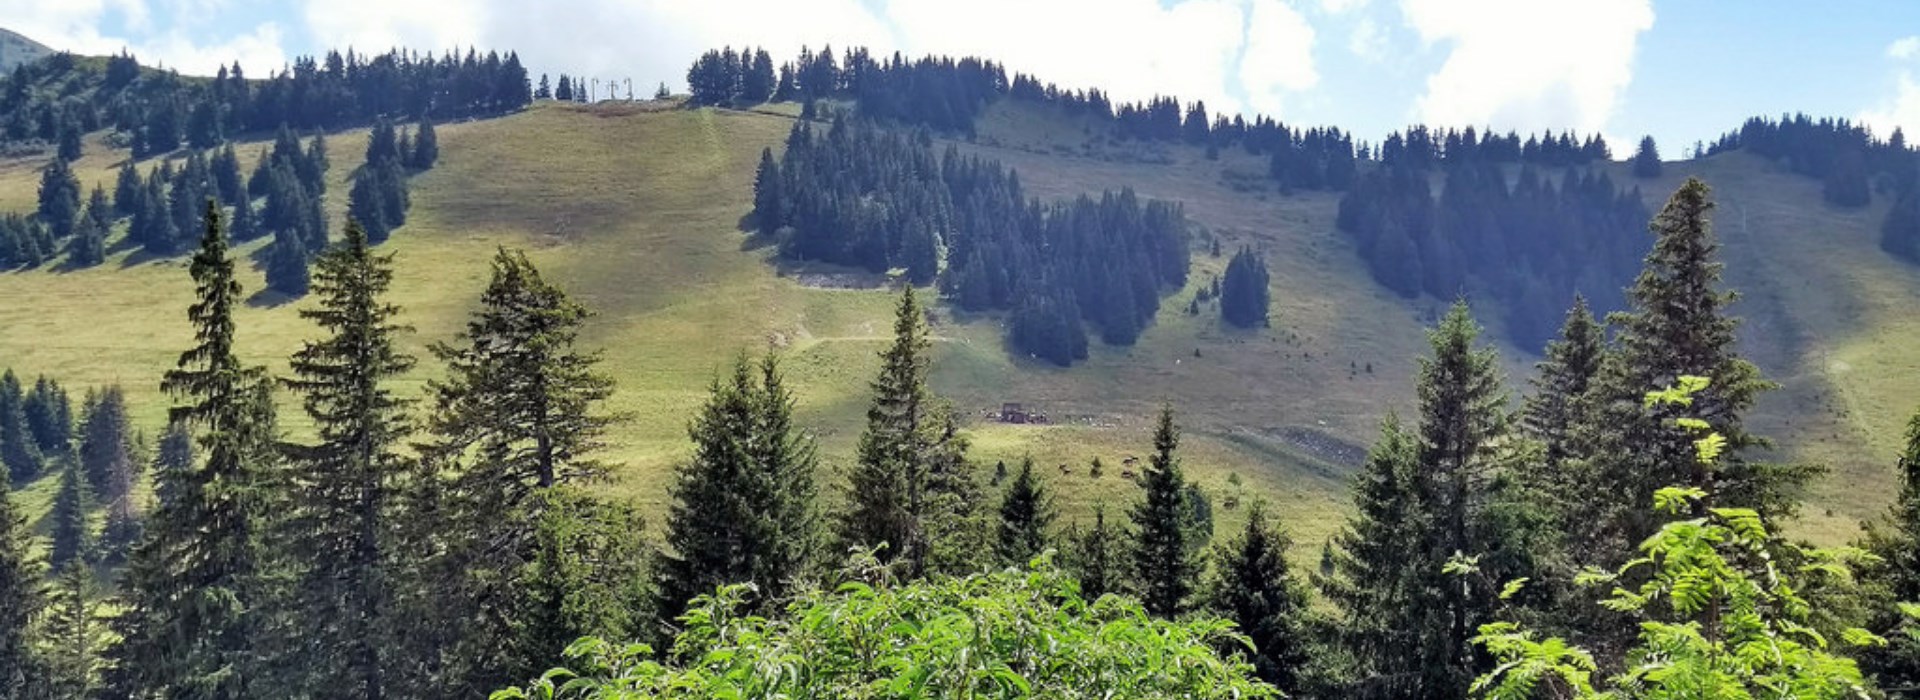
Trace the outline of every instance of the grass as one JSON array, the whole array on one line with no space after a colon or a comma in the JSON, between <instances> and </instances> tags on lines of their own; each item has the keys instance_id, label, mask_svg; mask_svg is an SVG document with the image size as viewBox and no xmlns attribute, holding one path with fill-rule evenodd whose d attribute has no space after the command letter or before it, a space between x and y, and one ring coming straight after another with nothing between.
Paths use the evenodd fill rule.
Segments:
<instances>
[{"instance_id":1,"label":"grass","mask_svg":"<svg viewBox=\"0 0 1920 700\"><path fill-rule=\"evenodd\" d=\"M808 288L738 231L759 152L784 140L791 115L615 106L544 105L512 117L440 126L441 165L415 178L409 223L383 248L398 261L393 296L416 331L404 340L412 353L458 332L486 276L496 246L524 247L544 272L597 312L584 337L619 384L611 408L631 417L617 429L609 458L625 465L608 491L661 515L671 468L688 454L685 426L714 374L738 353L779 349L799 400L799 421L817 435L829 471L849 465L879 350L887 342L893 297L882 291ZM1101 501L1118 518L1136 487L1120 477L1123 458L1147 453L1153 412L1166 402L1180 411L1187 471L1221 499L1238 473L1246 501L1265 499L1293 532L1302 558L1337 527L1345 511L1347 466L1300 441L1363 450L1386 411L1410 414L1414 361L1425 349L1421 327L1442 309L1442 300L1403 301L1373 283L1346 238L1333 229L1334 195L1254 192L1237 173L1261 171L1265 161L1232 150L1211 161L1192 148L1119 144L1089 138L1083 124L1002 104L991 109L967 151L1015 166L1031 195L1057 198L1129 185L1146 196L1176 199L1228 251L1247 244L1265 252L1273 277L1273 327L1252 332L1225 328L1215 306L1189 317L1186 302L1226 261L1196 250L1193 283L1168 297L1154 326L1131 348L1094 347L1090 360L1067 371L1008 353L998 317L937 311L934 387L970 417L974 456L984 464L1034 457L1070 521L1084 520ZM1748 349L1787 388L1763 405L1755 424L1783 439L1789 454L1834 465L1795 532L1826 541L1842 538L1886 501L1895 429L1916 389L1911 339L1920 337L1920 321L1903 314L1920 295L1920 276L1880 254L1871 235L1879 210L1835 213L1820 206L1817 185L1735 153L1682 167L1644 189L1669 192L1681 172L1695 168L1717 186L1731 282L1746 291ZM166 404L157 379L189 341L184 311L192 292L181 259L143 260L121 252L95 270L0 273L0 366L57 377L72 388L121 383L148 431L158 426ZM240 347L247 360L283 371L286 357L313 331L290 305L263 298L240 313ZM360 160L365 132L329 134L331 221L342 222L347 176ZM0 161L0 211L31 209L41 160ZM989 424L979 417L1006 401L1022 402L1070 423L1044 427ZM123 155L92 141L76 169L85 186L110 183ZM1510 386L1520 387L1529 357L1504 346ZM40 512L54 485L46 478L26 488L29 512ZM1245 506L1219 510L1219 533L1236 528ZM302 431L304 419L289 405L282 424ZM1094 455L1108 466L1100 480L1086 473ZM248 290L263 288L258 269L242 275ZM418 384L435 372L429 361L409 383ZM260 148L247 143L239 152L249 162Z\"/></svg>"}]
</instances>

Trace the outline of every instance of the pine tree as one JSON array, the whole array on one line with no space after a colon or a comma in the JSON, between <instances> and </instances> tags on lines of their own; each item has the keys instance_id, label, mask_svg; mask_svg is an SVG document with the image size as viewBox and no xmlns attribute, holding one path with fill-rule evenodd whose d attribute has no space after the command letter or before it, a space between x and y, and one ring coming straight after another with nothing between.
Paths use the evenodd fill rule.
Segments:
<instances>
[{"instance_id":1,"label":"pine tree","mask_svg":"<svg viewBox=\"0 0 1920 700\"><path fill-rule=\"evenodd\" d=\"M37 216L50 230L55 239L63 239L70 235L81 212L81 192L79 183L66 160L56 158L43 169L38 192L38 203Z\"/></svg>"},{"instance_id":2,"label":"pine tree","mask_svg":"<svg viewBox=\"0 0 1920 700\"><path fill-rule=\"evenodd\" d=\"M1047 532L1056 516L1051 495L1035 476L1031 456L1023 459L1019 470L1004 494L999 506L998 537L995 548L1001 563L1008 566L1025 567L1029 561L1049 548L1050 538Z\"/></svg>"},{"instance_id":3,"label":"pine tree","mask_svg":"<svg viewBox=\"0 0 1920 700\"><path fill-rule=\"evenodd\" d=\"M263 534L273 501L266 476L270 472L274 429L270 386L262 369L243 366L235 354L233 313L242 298L217 206L209 202L204 235L188 269L196 285L196 301L188 310L197 342L164 377L162 388L183 402L170 410L171 422L196 430L204 459L196 467L162 472L163 501L128 568L126 611L119 617L122 640L114 653L118 675L112 689L119 695L185 695L219 698L250 697L264 663L256 647L264 624L265 595Z\"/></svg>"},{"instance_id":4,"label":"pine tree","mask_svg":"<svg viewBox=\"0 0 1920 700\"><path fill-rule=\"evenodd\" d=\"M292 633L299 640L306 687L339 692L351 687L357 697L383 698L391 662L382 651L397 638L395 624L389 618L387 585L393 574L394 484L403 467L400 445L407 433L403 402L387 385L411 368L415 361L395 348L395 336L406 330L394 322L399 309L383 301L393 277L391 257L371 254L365 234L350 220L342 244L323 253L315 263L316 306L299 312L327 334L323 340L307 342L291 359L292 378L284 383L299 395L318 432L319 444L291 447L290 482L297 488L282 540L302 567L295 596Z\"/></svg>"},{"instance_id":5,"label":"pine tree","mask_svg":"<svg viewBox=\"0 0 1920 700\"><path fill-rule=\"evenodd\" d=\"M1096 503L1094 511L1094 522L1092 527L1083 533L1071 532L1065 538L1071 547L1067 555L1067 564L1079 582L1082 595L1088 600L1095 600L1108 593L1122 593L1126 588L1126 569L1130 563L1123 560L1124 550L1130 537L1122 528L1109 525L1105 517L1105 503Z\"/></svg>"},{"instance_id":6,"label":"pine tree","mask_svg":"<svg viewBox=\"0 0 1920 700\"><path fill-rule=\"evenodd\" d=\"M57 382L43 376L36 380L34 387L25 397L23 408L31 436L41 453L47 457L68 456L72 454L73 421L70 398Z\"/></svg>"},{"instance_id":7,"label":"pine tree","mask_svg":"<svg viewBox=\"0 0 1920 700\"><path fill-rule=\"evenodd\" d=\"M294 229L281 229L268 248L264 281L269 289L291 297L304 296L309 290L311 283L311 274L309 264L310 254L306 244Z\"/></svg>"},{"instance_id":8,"label":"pine tree","mask_svg":"<svg viewBox=\"0 0 1920 700\"><path fill-rule=\"evenodd\" d=\"M91 216L83 216L75 227L74 234L67 247L69 263L73 266L83 268L96 266L104 262L106 251L105 237L106 233L102 226Z\"/></svg>"},{"instance_id":9,"label":"pine tree","mask_svg":"<svg viewBox=\"0 0 1920 700\"><path fill-rule=\"evenodd\" d=\"M135 440L123 390L116 384L89 397L85 404L80 431L79 462L90 486L103 502L110 503L125 497L135 471L133 448Z\"/></svg>"},{"instance_id":10,"label":"pine tree","mask_svg":"<svg viewBox=\"0 0 1920 700\"><path fill-rule=\"evenodd\" d=\"M1195 589L1202 566L1201 553L1192 547L1191 522L1187 502L1185 481L1176 455L1178 436L1171 407L1164 407L1160 412L1154 436L1154 453L1143 476L1145 499L1134 506L1130 516L1136 538L1132 553L1132 574L1139 596L1149 613L1162 617L1173 617L1184 611Z\"/></svg>"},{"instance_id":11,"label":"pine tree","mask_svg":"<svg viewBox=\"0 0 1920 700\"><path fill-rule=\"evenodd\" d=\"M115 217L132 217L143 207L144 183L140 175L135 168L133 159L130 158L124 161L116 176L113 204Z\"/></svg>"},{"instance_id":12,"label":"pine tree","mask_svg":"<svg viewBox=\"0 0 1920 700\"><path fill-rule=\"evenodd\" d=\"M38 680L39 661L30 646L32 623L38 616L44 603L42 577L39 564L32 556L32 537L24 514L19 511L6 473L0 470L0 697L25 699L32 696Z\"/></svg>"},{"instance_id":13,"label":"pine tree","mask_svg":"<svg viewBox=\"0 0 1920 700\"><path fill-rule=\"evenodd\" d=\"M815 467L812 442L794 432L791 395L782 383L775 358L768 356L757 370L744 355L736 361L728 378L714 380L707 403L688 428L695 447L692 459L677 470L668 517L666 540L671 550L660 561L657 612L669 619L676 618L690 599L728 583L752 583L756 586L755 607L762 610L786 598L817 556L812 473Z\"/></svg>"},{"instance_id":14,"label":"pine tree","mask_svg":"<svg viewBox=\"0 0 1920 700\"><path fill-rule=\"evenodd\" d=\"M1738 321L1724 312L1736 296L1721 289L1718 247L1708 218L1713 206L1707 185L1692 177L1677 190L1650 225L1657 240L1629 294L1630 309L1609 319L1618 330L1615 352L1604 365L1593 391L1599 408L1590 428L1591 468L1599 493L1608 495L1588 530L1592 564L1617 565L1659 527L1659 516L1646 508L1656 489L1676 485L1700 487L1710 494L1699 507L1754 507L1770 520L1790 516L1798 491L1817 470L1803 465L1772 465L1753 461L1753 453L1769 443L1745 430L1743 416L1761 392L1775 387L1738 353L1735 336ZM1708 377L1709 387L1695 395L1685 414L1704 420L1727 441L1727 457L1710 470L1693 457L1693 433L1673 425L1677 407L1647 407L1643 399L1647 391L1676 384L1680 376Z\"/></svg>"},{"instance_id":15,"label":"pine tree","mask_svg":"<svg viewBox=\"0 0 1920 700\"><path fill-rule=\"evenodd\" d=\"M1238 633L1245 634L1254 645L1249 653L1257 676L1285 692L1298 692L1300 670L1308 660L1306 619L1309 604L1307 593L1298 578L1290 572L1286 556L1292 541L1270 522L1261 503L1251 506L1247 526L1236 539L1216 549L1214 560L1218 565L1207 592L1209 610L1236 623Z\"/></svg>"},{"instance_id":16,"label":"pine tree","mask_svg":"<svg viewBox=\"0 0 1920 700\"><path fill-rule=\"evenodd\" d=\"M422 452L421 489L410 498L432 504L433 517L420 523L424 531L409 534L409 550L436 552L412 578L427 589L407 594L418 618L430 618L443 628L419 630L421 663L438 671L410 682L429 684L433 694L475 694L546 667L571 639L586 635L623 637L630 607L585 605L608 589L630 587L634 552L624 546L636 524L626 517L555 487L591 482L603 476L608 468L594 457L613 418L598 411L613 389L610 380L595 369L599 358L574 347L588 311L542 277L524 254L501 249L494 258L492 278L459 341L432 345L432 353L447 365L446 378L429 384L435 406L428 425L432 439Z\"/></svg>"},{"instance_id":17,"label":"pine tree","mask_svg":"<svg viewBox=\"0 0 1920 700\"><path fill-rule=\"evenodd\" d=\"M959 492L971 480L965 476L964 444L950 411L941 406L927 387L929 339L923 312L910 286L904 290L895 318L895 343L881 353L882 371L872 384L874 396L858 448L858 463L850 477L845 510L840 517L839 539L848 547L885 547L877 554L882 562L902 564L906 577L919 578L942 568L940 549L965 554L965 546L947 547L966 535L972 514L964 511L972 502Z\"/></svg>"},{"instance_id":18,"label":"pine tree","mask_svg":"<svg viewBox=\"0 0 1920 700\"><path fill-rule=\"evenodd\" d=\"M77 460L67 459L62 462L60 483L49 517L52 522L52 537L49 562L54 572L59 573L70 567L85 567L91 564L93 553L93 542L87 518L92 505L92 496Z\"/></svg>"},{"instance_id":19,"label":"pine tree","mask_svg":"<svg viewBox=\"0 0 1920 700\"><path fill-rule=\"evenodd\" d=\"M29 427L25 409L25 395L17 376L10 369L0 375L0 461L8 471L13 482L24 482L38 476L43 467L43 457Z\"/></svg>"}]
</instances>

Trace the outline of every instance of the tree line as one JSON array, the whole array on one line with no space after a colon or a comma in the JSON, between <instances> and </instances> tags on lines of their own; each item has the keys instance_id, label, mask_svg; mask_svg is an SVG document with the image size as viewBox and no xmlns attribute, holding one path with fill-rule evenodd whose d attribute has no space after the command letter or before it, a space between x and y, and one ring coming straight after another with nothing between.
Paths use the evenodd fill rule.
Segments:
<instances>
[{"instance_id":1,"label":"tree line","mask_svg":"<svg viewBox=\"0 0 1920 700\"><path fill-rule=\"evenodd\" d=\"M1522 165L1511 184L1500 165L1473 161L1445 167L1438 196L1433 195L1430 172L1409 166L1385 165L1367 172L1341 199L1335 226L1352 237L1375 280L1409 299L1423 293L1445 298L1468 294L1500 301L1508 337L1519 347L1537 347L1554 334L1563 301L1585 294L1602 315L1625 307L1620 288L1631 278L1643 248L1640 232L1648 216L1637 187L1621 190L1605 172L1568 168L1557 179L1530 165Z\"/></svg>"},{"instance_id":2,"label":"tree line","mask_svg":"<svg viewBox=\"0 0 1920 700\"><path fill-rule=\"evenodd\" d=\"M304 56L263 80L249 80L237 63L208 78L183 77L174 71L143 68L127 53L96 61L62 53L19 66L0 82L0 132L6 141L37 141L56 145L60 158L78 157L80 136L111 126L138 159L182 149L211 150L243 133L268 134L283 124L302 131L342 129L369 124L378 118L444 120L506 114L530 104L532 87L516 53L469 51L435 56L397 50L382 54L329 51L323 58Z\"/></svg>"},{"instance_id":3,"label":"tree line","mask_svg":"<svg viewBox=\"0 0 1920 700\"><path fill-rule=\"evenodd\" d=\"M764 150L754 185L753 223L760 234L776 239L784 257L857 266L877 273L898 267L915 284L935 283L964 310L1010 310L1010 339L1017 349L1063 366L1086 357L1086 321L1098 326L1104 343L1130 346L1158 311L1163 288L1184 285L1190 257L1185 217L1179 205L1158 201L1141 202L1129 189L1050 205L1025 197L1016 173L995 162L961 156L953 146L936 158L925 133L912 136L886 131L863 121L838 118L821 134L806 120L796 124L779 159Z\"/></svg>"}]
</instances>

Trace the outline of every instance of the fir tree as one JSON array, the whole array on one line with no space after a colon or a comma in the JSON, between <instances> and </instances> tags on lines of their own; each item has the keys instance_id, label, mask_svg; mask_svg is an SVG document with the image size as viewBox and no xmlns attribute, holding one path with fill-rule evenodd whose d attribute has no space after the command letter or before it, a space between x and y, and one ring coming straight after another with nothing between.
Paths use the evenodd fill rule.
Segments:
<instances>
[{"instance_id":1,"label":"fir tree","mask_svg":"<svg viewBox=\"0 0 1920 700\"><path fill-rule=\"evenodd\" d=\"M48 457L72 455L73 422L70 398L57 382L43 376L36 380L34 387L25 397L23 408L31 436L41 453Z\"/></svg>"},{"instance_id":2,"label":"fir tree","mask_svg":"<svg viewBox=\"0 0 1920 700\"><path fill-rule=\"evenodd\" d=\"M1639 143L1635 154L1632 160L1632 171L1635 176L1641 178L1652 178L1660 176L1662 172L1662 163L1654 140L1650 135L1643 137Z\"/></svg>"},{"instance_id":3,"label":"fir tree","mask_svg":"<svg viewBox=\"0 0 1920 700\"><path fill-rule=\"evenodd\" d=\"M65 459L61 471L60 483L49 517L52 522L52 537L49 562L54 572L59 573L70 567L87 567L91 562L94 547L87 518L92 504L92 496L77 460Z\"/></svg>"},{"instance_id":4,"label":"fir tree","mask_svg":"<svg viewBox=\"0 0 1920 700\"><path fill-rule=\"evenodd\" d=\"M629 588L634 553L623 546L636 525L624 516L571 494L552 493L557 486L589 482L605 475L607 466L594 458L611 418L598 409L611 393L612 382L595 368L599 357L574 347L588 312L540 275L524 254L503 249L494 257L492 278L458 342L431 345L432 353L447 365L445 379L429 384L435 406L428 424L432 439L422 450L421 492L409 498L431 504L434 515L409 537L409 551L435 551L412 578L431 587L408 595L418 617L431 617L442 628L421 627L416 662L438 670L424 678L406 679L439 693L476 694L546 666L569 640L585 635L622 636L630 605L594 606L582 602L613 588ZM594 511L569 514L560 507Z\"/></svg>"},{"instance_id":5,"label":"fir tree","mask_svg":"<svg viewBox=\"0 0 1920 700\"><path fill-rule=\"evenodd\" d=\"M17 376L10 369L0 375L0 459L9 473L12 481L23 482L37 477L43 468L43 457L29 427L25 407L25 395Z\"/></svg>"},{"instance_id":6,"label":"fir tree","mask_svg":"<svg viewBox=\"0 0 1920 700\"><path fill-rule=\"evenodd\" d=\"M83 216L75 226L74 235L67 246L68 260L71 265L82 268L96 266L104 262L106 251L106 230L91 216Z\"/></svg>"},{"instance_id":7,"label":"fir tree","mask_svg":"<svg viewBox=\"0 0 1920 700\"><path fill-rule=\"evenodd\" d=\"M1067 564L1079 582L1082 595L1090 601L1109 593L1123 593L1126 588L1128 562L1124 560L1124 551L1130 535L1123 528L1110 526L1106 520L1104 503L1096 503L1094 511L1094 524L1084 532L1070 532L1066 538L1071 547L1067 554Z\"/></svg>"},{"instance_id":8,"label":"fir tree","mask_svg":"<svg viewBox=\"0 0 1920 700\"><path fill-rule=\"evenodd\" d=\"M49 602L49 615L45 624L46 633L45 662L48 678L49 697L61 700L83 700L93 697L99 685L99 657L102 641L102 626L96 618L98 605L96 588L90 567L73 565L60 572Z\"/></svg>"},{"instance_id":9,"label":"fir tree","mask_svg":"<svg viewBox=\"0 0 1920 700\"><path fill-rule=\"evenodd\" d=\"M1308 659L1306 618L1309 603L1306 592L1299 579L1290 572L1286 556L1292 541L1272 524L1258 502L1250 508L1247 526L1238 537L1217 549L1214 556L1217 567L1207 591L1208 609L1235 623L1239 632L1246 635L1254 646L1248 653L1260 678L1285 692L1298 692L1300 671Z\"/></svg>"},{"instance_id":10,"label":"fir tree","mask_svg":"<svg viewBox=\"0 0 1920 700\"><path fill-rule=\"evenodd\" d=\"M252 696L254 682L263 676L263 660L256 646L263 628L266 587L263 577L265 520L273 502L268 481L274 429L270 388L262 369L243 366L235 354L233 313L242 298L217 206L209 202L204 235L188 269L196 285L196 301L188 310L197 342L165 376L162 387L183 402L169 411L172 422L196 430L204 460L196 467L162 472L164 495L146 537L135 551L127 577L129 592L120 620L122 641L114 653L120 675L112 689L117 694L235 698Z\"/></svg>"},{"instance_id":11,"label":"fir tree","mask_svg":"<svg viewBox=\"0 0 1920 700\"><path fill-rule=\"evenodd\" d=\"M135 168L133 159L130 158L124 161L116 176L114 195L114 213L116 217L132 217L143 207L144 184L140 175Z\"/></svg>"},{"instance_id":12,"label":"fir tree","mask_svg":"<svg viewBox=\"0 0 1920 700\"><path fill-rule=\"evenodd\" d=\"M1754 365L1738 355L1735 336L1738 321L1724 312L1736 296L1721 289L1718 247L1708 219L1713 206L1707 185L1692 177L1677 190L1650 226L1657 239L1630 293L1630 309L1609 319L1618 330L1615 354L1605 363L1593 390L1600 409L1590 427L1592 472L1597 480L1595 494L1608 494L1588 531L1598 536L1587 544L1600 565L1611 565L1623 560L1659 526L1659 516L1645 509L1656 489L1674 485L1702 488L1710 495L1698 507L1754 507L1770 519L1789 516L1798 491L1816 471L1809 466L1762 464L1752 457L1769 442L1746 431L1743 416L1761 392L1773 388ZM1709 386L1694 396L1685 414L1703 420L1727 441L1727 457L1711 469L1693 458L1693 434L1672 424L1678 409L1670 406L1646 407L1643 397L1650 388L1674 386L1682 375L1708 377Z\"/></svg>"},{"instance_id":13,"label":"fir tree","mask_svg":"<svg viewBox=\"0 0 1920 700\"><path fill-rule=\"evenodd\" d=\"M305 296L311 286L310 255L307 246L292 229L282 229L268 247L265 274L265 282L269 289L291 297Z\"/></svg>"},{"instance_id":14,"label":"fir tree","mask_svg":"<svg viewBox=\"0 0 1920 700\"><path fill-rule=\"evenodd\" d=\"M81 192L79 183L66 160L56 158L43 169L39 187L37 216L50 230L55 239L63 239L70 235L81 212Z\"/></svg>"},{"instance_id":15,"label":"fir tree","mask_svg":"<svg viewBox=\"0 0 1920 700\"><path fill-rule=\"evenodd\" d=\"M1870 594L1867 599L1875 604L1870 615L1870 628L1890 641L1884 648L1870 650L1864 655L1863 664L1883 688L1910 688L1920 684L1920 639L1909 633L1917 622L1898 612L1898 603L1920 600L1920 410L1907 424L1905 445L1895 464L1901 488L1888 513L1881 519L1867 522L1861 548L1879 557L1879 561L1868 563L1860 572Z\"/></svg>"},{"instance_id":16,"label":"fir tree","mask_svg":"<svg viewBox=\"0 0 1920 700\"><path fill-rule=\"evenodd\" d=\"M1130 516L1136 536L1131 570L1138 593L1147 610L1156 616L1173 617L1184 611L1197 584L1197 577L1202 567L1201 554L1192 548L1191 519L1186 496L1186 484L1177 457L1178 435L1170 406L1160 412L1154 436L1154 453L1144 475L1145 500L1135 505Z\"/></svg>"},{"instance_id":17,"label":"fir tree","mask_svg":"<svg viewBox=\"0 0 1920 700\"><path fill-rule=\"evenodd\" d=\"M431 119L422 117L418 122L408 165L411 169L420 171L429 170L437 165L439 153L434 125Z\"/></svg>"},{"instance_id":18,"label":"fir tree","mask_svg":"<svg viewBox=\"0 0 1920 700\"><path fill-rule=\"evenodd\" d=\"M1555 480L1569 488L1578 488L1578 480L1565 472L1569 461L1582 457L1573 441L1574 430L1587 424L1592 407L1589 398L1589 390L1600 371L1606 349L1604 331L1591 314L1585 298L1576 295L1574 305L1568 312L1557 339L1547 346L1544 360L1536 365L1536 374L1530 381L1534 392L1526 400L1519 418L1521 428L1527 436L1543 444L1546 479Z\"/></svg>"},{"instance_id":19,"label":"fir tree","mask_svg":"<svg viewBox=\"0 0 1920 700\"><path fill-rule=\"evenodd\" d=\"M1381 430L1353 484L1354 512L1326 552L1326 571L1315 579L1316 586L1339 613L1330 636L1343 655L1351 685L1345 690L1350 696L1375 698L1416 697L1421 660L1417 652L1420 610L1416 606L1412 563L1420 549L1416 540L1421 525L1413 479L1419 442L1391 414L1382 421Z\"/></svg>"},{"instance_id":20,"label":"fir tree","mask_svg":"<svg viewBox=\"0 0 1920 700\"><path fill-rule=\"evenodd\" d=\"M385 677L392 664L382 651L397 640L397 630L389 618L387 585L393 574L394 502L391 491L403 467L399 444L407 432L403 403L387 385L413 367L414 360L395 348L395 336L406 329L393 322L399 310L384 300L393 276L391 258L370 253L365 234L350 220L342 244L323 253L315 263L314 285L318 304L299 313L327 334L323 340L307 342L291 359L292 378L284 383L297 393L317 429L319 444L291 447L290 482L297 488L282 540L302 567L295 597L293 634L298 639L307 688L341 691L352 687L357 697L378 698L387 694Z\"/></svg>"},{"instance_id":21,"label":"fir tree","mask_svg":"<svg viewBox=\"0 0 1920 700\"><path fill-rule=\"evenodd\" d=\"M927 326L911 286L905 289L896 313L894 344L881 353L882 369L872 385L874 397L867 414L867 426L858 443L858 463L850 477L846 509L840 519L839 539L849 547L882 547L880 561L901 564L909 579L924 576L937 569L945 535L963 536L971 514L964 511L970 502L956 490L966 486L964 448L950 411L939 405L926 385L929 368ZM965 552L964 545L948 551Z\"/></svg>"},{"instance_id":22,"label":"fir tree","mask_svg":"<svg viewBox=\"0 0 1920 700\"><path fill-rule=\"evenodd\" d=\"M1001 563L1008 566L1022 567L1049 548L1050 540L1047 532L1056 516L1051 495L1035 476L1031 456L1023 459L1019 470L1004 494L999 506L998 538L996 544L996 552Z\"/></svg>"},{"instance_id":23,"label":"fir tree","mask_svg":"<svg viewBox=\"0 0 1920 700\"><path fill-rule=\"evenodd\" d=\"M85 405L80 431L79 462L90 486L103 502L111 503L126 496L135 471L133 448L135 440L123 390L118 385L108 387L89 398Z\"/></svg>"},{"instance_id":24,"label":"fir tree","mask_svg":"<svg viewBox=\"0 0 1920 700\"><path fill-rule=\"evenodd\" d=\"M754 219L758 232L763 235L772 235L784 222L784 201L782 197L780 170L774 159L770 148L763 148L754 183Z\"/></svg>"},{"instance_id":25,"label":"fir tree","mask_svg":"<svg viewBox=\"0 0 1920 700\"><path fill-rule=\"evenodd\" d=\"M32 697L38 681L38 661L31 645L32 623L36 620L44 604L42 576L39 563L33 558L32 536L25 517L14 501L11 484L4 471L0 471L0 697L25 699Z\"/></svg>"},{"instance_id":26,"label":"fir tree","mask_svg":"<svg viewBox=\"0 0 1920 700\"><path fill-rule=\"evenodd\" d=\"M728 583L753 583L758 593L754 602L758 609L784 600L816 556L812 472L815 468L812 441L794 433L791 396L782 383L775 360L769 355L757 370L743 355L736 361L729 376L712 382L709 399L688 430L694 444L693 458L676 472L665 537L670 549L660 561L657 612L669 619L676 618L690 599Z\"/></svg>"},{"instance_id":27,"label":"fir tree","mask_svg":"<svg viewBox=\"0 0 1920 700\"><path fill-rule=\"evenodd\" d=\"M1229 261L1221 287L1221 313L1224 320L1233 325L1242 328L1257 328L1267 326L1269 307L1269 275L1264 261L1249 248L1243 248Z\"/></svg>"}]
</instances>

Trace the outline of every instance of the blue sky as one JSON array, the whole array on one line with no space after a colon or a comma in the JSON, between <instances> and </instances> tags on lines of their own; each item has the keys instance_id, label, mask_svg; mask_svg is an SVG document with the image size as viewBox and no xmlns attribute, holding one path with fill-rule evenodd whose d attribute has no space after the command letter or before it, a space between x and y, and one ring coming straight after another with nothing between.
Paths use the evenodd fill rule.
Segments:
<instances>
[{"instance_id":1,"label":"blue sky","mask_svg":"<svg viewBox=\"0 0 1920 700\"><path fill-rule=\"evenodd\" d=\"M1621 156L1640 134L1653 134L1670 157L1755 115L1797 111L1866 121L1883 135L1897 125L1920 131L1920 1L1860 0L1841 3L1612 0L354 0L0 0L0 25L59 48L96 53L128 48L144 59L199 73L238 59L252 75L264 75L294 56L333 47L442 49L467 46L518 50L532 70L677 85L691 59L708 46L753 43L785 56L804 44L860 45L909 53L983 54L1064 85L1098 85L1127 100L1167 93L1206 101L1211 109L1268 114L1297 125L1336 124L1369 141L1405 124L1476 125L1527 131L1567 129L1605 134Z\"/></svg>"}]
</instances>

